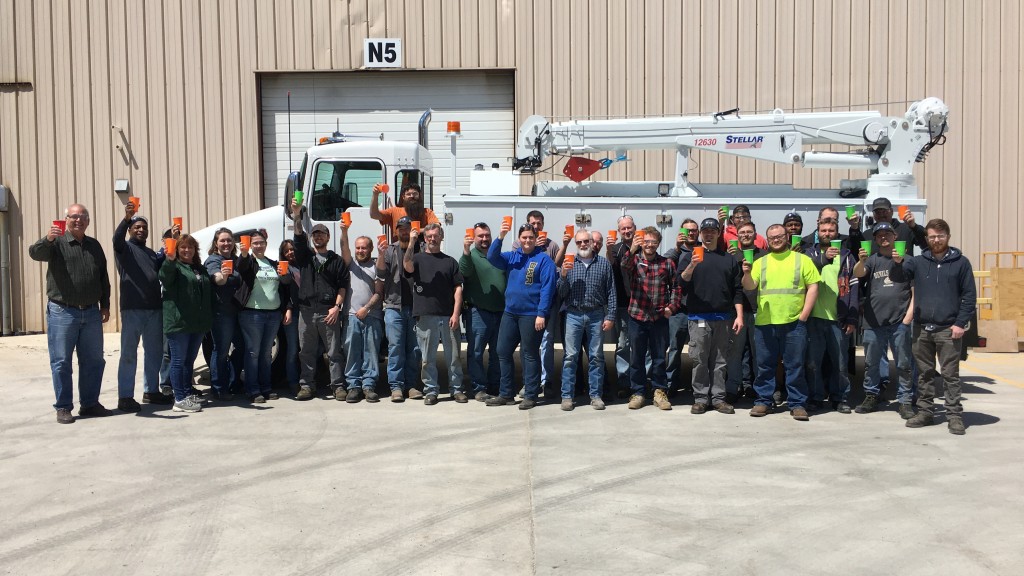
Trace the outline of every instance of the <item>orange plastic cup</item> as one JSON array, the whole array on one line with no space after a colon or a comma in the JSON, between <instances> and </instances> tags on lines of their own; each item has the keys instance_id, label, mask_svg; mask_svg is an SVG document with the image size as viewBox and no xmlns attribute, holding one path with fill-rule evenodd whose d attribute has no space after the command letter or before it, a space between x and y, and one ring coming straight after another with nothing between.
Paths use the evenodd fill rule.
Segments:
<instances>
[{"instance_id":1,"label":"orange plastic cup","mask_svg":"<svg viewBox=\"0 0 1024 576\"><path fill-rule=\"evenodd\" d=\"M635 233L635 237L642 241L644 240L646 233L644 230L637 230Z\"/></svg>"},{"instance_id":2,"label":"orange plastic cup","mask_svg":"<svg viewBox=\"0 0 1024 576\"><path fill-rule=\"evenodd\" d=\"M576 254L566 254L565 257L565 262L568 264L569 268L575 267L574 266Z\"/></svg>"},{"instance_id":3,"label":"orange plastic cup","mask_svg":"<svg viewBox=\"0 0 1024 576\"><path fill-rule=\"evenodd\" d=\"M377 237L378 241L378 245L383 244L387 242L387 236L382 234Z\"/></svg>"},{"instance_id":4,"label":"orange plastic cup","mask_svg":"<svg viewBox=\"0 0 1024 576\"><path fill-rule=\"evenodd\" d=\"M474 235L474 228L466 228L466 233L464 234L468 237L473 237Z\"/></svg>"},{"instance_id":5,"label":"orange plastic cup","mask_svg":"<svg viewBox=\"0 0 1024 576\"><path fill-rule=\"evenodd\" d=\"M133 206L135 211L137 212L140 208L141 203L141 199L138 197L129 197L128 200Z\"/></svg>"},{"instance_id":6,"label":"orange plastic cup","mask_svg":"<svg viewBox=\"0 0 1024 576\"><path fill-rule=\"evenodd\" d=\"M546 240L549 234L545 231L541 231L539 232L538 233L538 238L539 240L544 239Z\"/></svg>"},{"instance_id":7,"label":"orange plastic cup","mask_svg":"<svg viewBox=\"0 0 1024 576\"><path fill-rule=\"evenodd\" d=\"M693 250L693 260L697 262L702 262L704 258L705 248L702 246L696 246Z\"/></svg>"},{"instance_id":8,"label":"orange plastic cup","mask_svg":"<svg viewBox=\"0 0 1024 576\"><path fill-rule=\"evenodd\" d=\"M180 217L173 217L172 220L173 224L178 226L179 228L183 229L183 218L179 216Z\"/></svg>"},{"instance_id":9,"label":"orange plastic cup","mask_svg":"<svg viewBox=\"0 0 1024 576\"><path fill-rule=\"evenodd\" d=\"M347 212L343 212L341 215L341 220L343 224L347 227L351 226L351 214Z\"/></svg>"},{"instance_id":10,"label":"orange plastic cup","mask_svg":"<svg viewBox=\"0 0 1024 576\"><path fill-rule=\"evenodd\" d=\"M574 237L575 233L575 229L574 225L566 225L565 228L565 234L571 236L569 237Z\"/></svg>"},{"instance_id":11,"label":"orange plastic cup","mask_svg":"<svg viewBox=\"0 0 1024 576\"><path fill-rule=\"evenodd\" d=\"M617 230L609 230L607 235L608 239L612 241L613 243L617 241Z\"/></svg>"},{"instance_id":12,"label":"orange plastic cup","mask_svg":"<svg viewBox=\"0 0 1024 576\"><path fill-rule=\"evenodd\" d=\"M283 260L279 261L277 269L279 275L284 275L288 274L289 266L289 262Z\"/></svg>"},{"instance_id":13,"label":"orange plastic cup","mask_svg":"<svg viewBox=\"0 0 1024 576\"><path fill-rule=\"evenodd\" d=\"M382 183L381 186L381 191L385 193L388 193L390 189L389 185L386 183Z\"/></svg>"},{"instance_id":14,"label":"orange plastic cup","mask_svg":"<svg viewBox=\"0 0 1024 576\"><path fill-rule=\"evenodd\" d=\"M902 205L898 207L898 213L900 221L904 221L906 217L910 210L908 206Z\"/></svg>"},{"instance_id":15,"label":"orange plastic cup","mask_svg":"<svg viewBox=\"0 0 1024 576\"><path fill-rule=\"evenodd\" d=\"M175 253L177 245L177 239L173 238L164 238L165 253L170 254Z\"/></svg>"},{"instance_id":16,"label":"orange plastic cup","mask_svg":"<svg viewBox=\"0 0 1024 576\"><path fill-rule=\"evenodd\" d=\"M247 235L239 236L239 240L242 247L247 250L251 247L251 236Z\"/></svg>"},{"instance_id":17,"label":"orange plastic cup","mask_svg":"<svg viewBox=\"0 0 1024 576\"><path fill-rule=\"evenodd\" d=\"M419 232L421 228L420 222L418 221L412 221L411 223L411 227L412 231Z\"/></svg>"},{"instance_id":18,"label":"orange plastic cup","mask_svg":"<svg viewBox=\"0 0 1024 576\"><path fill-rule=\"evenodd\" d=\"M503 217L503 225L507 225L507 226L511 231L511 229L513 222L513 217L511 216L507 216Z\"/></svg>"},{"instance_id":19,"label":"orange plastic cup","mask_svg":"<svg viewBox=\"0 0 1024 576\"><path fill-rule=\"evenodd\" d=\"M228 273L229 274L233 273L234 268L234 264L232 260L224 260L222 263L222 269L227 269Z\"/></svg>"}]
</instances>

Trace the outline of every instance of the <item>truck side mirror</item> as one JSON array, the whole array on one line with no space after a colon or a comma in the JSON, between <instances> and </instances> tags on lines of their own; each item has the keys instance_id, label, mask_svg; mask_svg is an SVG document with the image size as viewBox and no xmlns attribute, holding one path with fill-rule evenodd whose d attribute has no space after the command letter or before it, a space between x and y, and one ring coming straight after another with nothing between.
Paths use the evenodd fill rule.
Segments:
<instances>
[{"instance_id":1,"label":"truck side mirror","mask_svg":"<svg viewBox=\"0 0 1024 576\"><path fill-rule=\"evenodd\" d=\"M284 204L286 211L289 209L292 199L296 190L299 189L299 172L293 171L288 174L285 185Z\"/></svg>"}]
</instances>

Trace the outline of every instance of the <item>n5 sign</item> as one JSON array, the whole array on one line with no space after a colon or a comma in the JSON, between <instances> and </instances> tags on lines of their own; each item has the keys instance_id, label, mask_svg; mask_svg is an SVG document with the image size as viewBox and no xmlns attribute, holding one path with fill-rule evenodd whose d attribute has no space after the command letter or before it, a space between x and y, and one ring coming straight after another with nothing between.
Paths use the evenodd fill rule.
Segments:
<instances>
[{"instance_id":1,"label":"n5 sign","mask_svg":"<svg viewBox=\"0 0 1024 576\"><path fill-rule=\"evenodd\" d=\"M373 39L369 38L364 40L364 68L398 67L402 67L402 42L400 38L381 38Z\"/></svg>"}]
</instances>

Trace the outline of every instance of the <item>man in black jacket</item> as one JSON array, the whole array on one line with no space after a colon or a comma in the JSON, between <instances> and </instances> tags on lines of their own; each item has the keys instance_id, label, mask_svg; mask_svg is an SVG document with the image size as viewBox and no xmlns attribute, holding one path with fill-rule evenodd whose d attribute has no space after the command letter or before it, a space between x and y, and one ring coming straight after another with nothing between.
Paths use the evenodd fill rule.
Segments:
<instances>
[{"instance_id":1,"label":"man in black jacket","mask_svg":"<svg viewBox=\"0 0 1024 576\"><path fill-rule=\"evenodd\" d=\"M705 218L700 225L700 235L703 251L700 246L680 257L683 292L687 294L688 331L690 336L689 352L693 365L693 383L694 402L690 413L703 415L711 405L716 411L726 414L734 414L734 407L725 401L726 387L726 359L730 334L738 334L743 328L744 320L740 266L735 257L718 247L722 227L716 218Z\"/></svg>"},{"instance_id":2,"label":"man in black jacket","mask_svg":"<svg viewBox=\"0 0 1024 576\"><path fill-rule=\"evenodd\" d=\"M335 400L345 401L347 396L345 385L341 312L349 280L347 268L341 256L328 249L329 231L323 223L314 225L311 232L312 251L302 226L301 206L293 200L291 206L294 225L295 266L299 269L299 283L297 300L299 313L300 361L300 387L296 399L307 400L312 398L316 389L315 376L318 347L321 341L328 350L330 378Z\"/></svg>"},{"instance_id":3,"label":"man in black jacket","mask_svg":"<svg viewBox=\"0 0 1024 576\"><path fill-rule=\"evenodd\" d=\"M134 397L139 341L141 337L144 353L143 384L143 399L146 403L171 404L174 397L161 394L159 387L159 374L163 351L162 296L157 271L164 258L146 245L149 231L147 219L136 215L135 205L129 201L125 206L125 215L113 234L113 246L120 287L120 303L122 323L120 357L118 368L118 410L133 413L141 411L141 407Z\"/></svg>"},{"instance_id":4,"label":"man in black jacket","mask_svg":"<svg viewBox=\"0 0 1024 576\"><path fill-rule=\"evenodd\" d=\"M976 293L971 262L957 249L949 246L950 227L943 219L932 219L925 227L929 250L918 256L904 260L903 270L914 286L914 337L913 352L920 375L919 386L918 413L906 422L907 427L917 428L933 424L934 379L940 371L945 387L945 403L949 433L960 435L965 434L962 413L959 365L964 334L975 315ZM939 367L936 371L936 357Z\"/></svg>"},{"instance_id":5,"label":"man in black jacket","mask_svg":"<svg viewBox=\"0 0 1024 576\"><path fill-rule=\"evenodd\" d=\"M926 239L925 229L916 223L913 212L907 211L902 219L894 217L894 211L891 203L887 198L881 197L875 199L872 204L872 215L875 224L886 223L890 225L896 237L894 241L901 241L906 242L906 254L908 258L915 254L915 246L925 250L929 249L929 244ZM860 228L851 226L848 246L853 250L859 248L859 242L866 240L872 240L871 253L875 253L878 249L878 245L874 242L874 238L865 238Z\"/></svg>"}]
</instances>

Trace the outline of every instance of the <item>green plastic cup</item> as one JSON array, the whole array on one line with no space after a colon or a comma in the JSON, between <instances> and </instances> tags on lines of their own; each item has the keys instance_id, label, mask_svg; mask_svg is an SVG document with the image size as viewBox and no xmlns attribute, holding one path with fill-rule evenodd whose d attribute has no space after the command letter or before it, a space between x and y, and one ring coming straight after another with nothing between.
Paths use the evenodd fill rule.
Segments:
<instances>
[{"instance_id":1,"label":"green plastic cup","mask_svg":"<svg viewBox=\"0 0 1024 576\"><path fill-rule=\"evenodd\" d=\"M797 235L792 235L791 238L791 247L796 247L800 246L801 242L801 236Z\"/></svg>"},{"instance_id":2,"label":"green plastic cup","mask_svg":"<svg viewBox=\"0 0 1024 576\"><path fill-rule=\"evenodd\" d=\"M739 246L737 238L733 240L729 240L729 246L733 248L737 248L737 250Z\"/></svg>"},{"instance_id":3,"label":"green plastic cup","mask_svg":"<svg viewBox=\"0 0 1024 576\"><path fill-rule=\"evenodd\" d=\"M679 231L679 232L684 238L688 239L689 237L689 230L684 227L681 227Z\"/></svg>"},{"instance_id":4,"label":"green plastic cup","mask_svg":"<svg viewBox=\"0 0 1024 576\"><path fill-rule=\"evenodd\" d=\"M861 241L860 245L861 249L868 253L869 255L871 252L871 241Z\"/></svg>"},{"instance_id":5,"label":"green plastic cup","mask_svg":"<svg viewBox=\"0 0 1024 576\"><path fill-rule=\"evenodd\" d=\"M752 265L754 260L754 249L744 249L743 252L743 257L748 263Z\"/></svg>"},{"instance_id":6,"label":"green plastic cup","mask_svg":"<svg viewBox=\"0 0 1024 576\"><path fill-rule=\"evenodd\" d=\"M301 205L303 201L303 192L300 190L295 190L294 195L294 199L296 203L296 204Z\"/></svg>"},{"instance_id":7,"label":"green plastic cup","mask_svg":"<svg viewBox=\"0 0 1024 576\"><path fill-rule=\"evenodd\" d=\"M729 205L723 205L722 207L721 205L721 210L725 212L727 215L728 216L729 215L730 207Z\"/></svg>"},{"instance_id":8,"label":"green plastic cup","mask_svg":"<svg viewBox=\"0 0 1024 576\"><path fill-rule=\"evenodd\" d=\"M837 249L841 249L842 241L840 240L832 240L830 243L831 247Z\"/></svg>"},{"instance_id":9,"label":"green plastic cup","mask_svg":"<svg viewBox=\"0 0 1024 576\"><path fill-rule=\"evenodd\" d=\"M894 241L894 248L898 256L903 257L906 253L906 241Z\"/></svg>"},{"instance_id":10,"label":"green plastic cup","mask_svg":"<svg viewBox=\"0 0 1024 576\"><path fill-rule=\"evenodd\" d=\"M854 205L848 205L846 206L845 207L846 215L847 219L850 219L854 217L858 208Z\"/></svg>"}]
</instances>

